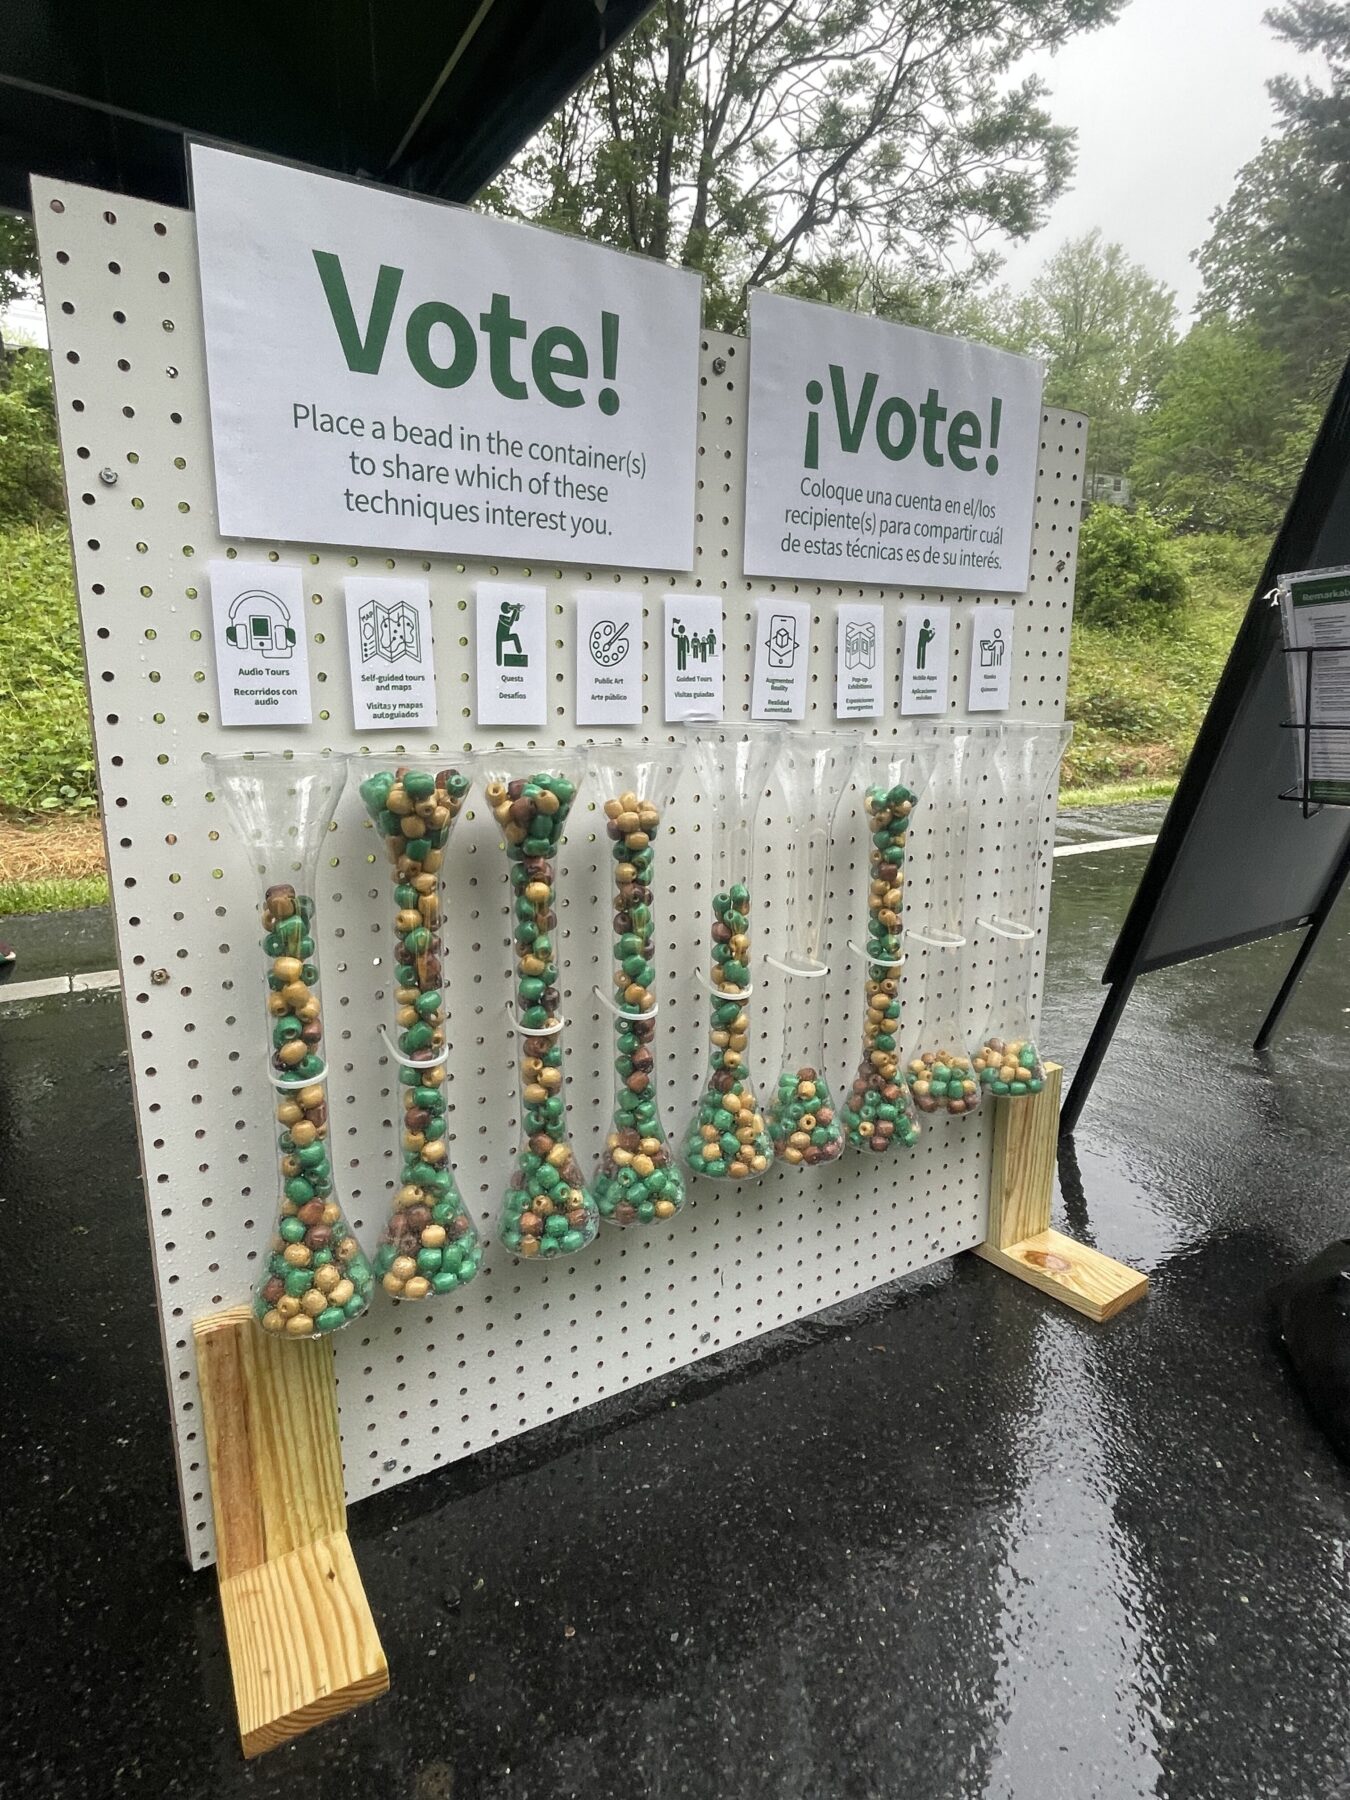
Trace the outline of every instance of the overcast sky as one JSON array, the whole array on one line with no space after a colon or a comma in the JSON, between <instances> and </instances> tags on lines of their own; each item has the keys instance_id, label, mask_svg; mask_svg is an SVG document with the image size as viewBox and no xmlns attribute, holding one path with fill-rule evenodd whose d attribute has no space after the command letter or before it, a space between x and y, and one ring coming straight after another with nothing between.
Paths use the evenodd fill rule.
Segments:
<instances>
[{"instance_id":1,"label":"overcast sky","mask_svg":"<svg viewBox=\"0 0 1350 1800\"><path fill-rule=\"evenodd\" d=\"M1156 276L1177 290L1183 314L1194 302L1199 276L1189 257L1205 238L1210 214L1229 197L1236 172L1255 152L1274 118L1263 83L1279 71L1317 73L1319 62L1300 57L1261 22L1269 0L1130 0L1117 24L1076 38L1058 55L1029 59L1026 68L1040 74L1052 90L1048 107L1055 121L1077 128L1078 167L1072 190L1061 199L1041 233L1008 252L1004 279L1023 289L1062 241L1099 226Z\"/></svg>"},{"instance_id":2,"label":"overcast sky","mask_svg":"<svg viewBox=\"0 0 1350 1800\"><path fill-rule=\"evenodd\" d=\"M1052 89L1048 106L1055 121L1077 128L1078 167L1073 187L1057 204L1046 227L1026 244L1008 249L1003 278L1019 291L1027 285L1062 241L1097 227L1177 292L1183 315L1194 302L1199 279L1189 254L1203 242L1211 213L1229 197L1236 172L1256 151L1273 118L1264 82L1277 71L1316 72L1314 60L1298 57L1261 22L1269 0L1131 0L1116 25L1075 38L1061 54L1028 60ZM17 308L11 321L32 336L44 336L37 307Z\"/></svg>"}]
</instances>

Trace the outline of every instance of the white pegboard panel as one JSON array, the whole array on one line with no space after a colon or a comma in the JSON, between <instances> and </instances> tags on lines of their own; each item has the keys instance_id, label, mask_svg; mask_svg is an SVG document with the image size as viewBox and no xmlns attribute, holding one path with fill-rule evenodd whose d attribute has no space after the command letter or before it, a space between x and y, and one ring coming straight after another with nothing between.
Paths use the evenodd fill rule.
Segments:
<instances>
[{"instance_id":1,"label":"white pegboard panel","mask_svg":"<svg viewBox=\"0 0 1350 1800\"><path fill-rule=\"evenodd\" d=\"M726 616L728 719L748 712L754 598L787 590L815 602L809 720L833 725L834 601L900 598L898 589L748 581L740 576L747 356L744 340L710 334L703 349L696 570L683 577L225 542L216 535L202 333L191 214L44 179L34 183L146 1194L189 1554L200 1565L214 1557L191 1333L193 1317L246 1299L270 1230L278 1192L272 1095L267 1082L257 896L200 759L211 750L338 748L368 758L358 772L492 742L472 726L473 584L498 574L548 585L555 727L514 741L574 742L572 596L589 585L619 585L644 595L649 735L661 739L661 595L672 590L721 592ZM970 1247L984 1236L992 1122L987 1105L971 1121L931 1120L917 1149L879 1158L851 1153L806 1177L779 1168L742 1188L700 1183L672 1225L603 1233L572 1263L519 1264L493 1242L480 1277L460 1296L423 1308L376 1300L335 1342L348 1494L353 1501ZM396 1076L375 1035L392 1014L385 967L392 911L387 869L353 786L340 808L317 898L337 1189L368 1248L375 1246L396 1161ZM488 1234L517 1146L513 1043L502 1012L510 991L506 861L476 792L447 856L447 983L453 1051L450 1115L454 1162L466 1200ZM279 559L302 568L309 600L315 724L286 732L218 727L205 570L213 556ZM441 731L411 735L354 732L343 639L342 578L356 570L425 574L431 583ZM569 1117L583 1167L594 1166L610 1111L610 1024L591 994L608 980L608 848L584 789L560 866ZM1043 420L1031 589L1018 602L1012 715L1058 721L1064 706L1084 421L1055 411ZM658 925L659 1060L665 1128L677 1140L696 1101L704 1063L705 1003L690 978L708 962L697 798L687 780L660 848L670 892ZM828 984L823 1065L841 1101L860 1052L863 970L844 947L863 933L865 839L854 804L834 845L828 932L836 969ZM777 948L788 862L765 802L756 952ZM777 1072L779 995L763 963L752 1013L758 1094L766 1101ZM996 903L1001 852L995 808L980 800L971 849L973 907ZM963 716L972 598L931 594L955 602L950 715ZM994 964L976 957L967 969L972 1031L987 1022ZM899 728L898 619L892 617L888 714L870 735L887 739ZM909 842L915 894L932 871L921 812Z\"/></svg>"}]
</instances>

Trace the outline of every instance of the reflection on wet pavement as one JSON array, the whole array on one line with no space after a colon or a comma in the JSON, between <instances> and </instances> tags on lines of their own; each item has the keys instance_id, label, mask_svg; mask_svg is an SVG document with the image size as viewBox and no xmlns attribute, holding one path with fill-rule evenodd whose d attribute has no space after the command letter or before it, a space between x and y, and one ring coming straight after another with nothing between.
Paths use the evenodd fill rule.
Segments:
<instances>
[{"instance_id":1,"label":"reflection on wet pavement","mask_svg":"<svg viewBox=\"0 0 1350 1800\"><path fill-rule=\"evenodd\" d=\"M0 1339L14 1374L0 1395L11 1597L3 1751L7 1794L408 1796L408 1800L641 1800L641 1796L769 1800L1145 1800L1330 1800L1347 1792L1346 1480L1301 1410L1265 1337L1260 1300L1273 1278L1346 1228L1349 1124L1337 1090L1350 1018L1350 914L1342 909L1266 1063L1247 1048L1293 944L1260 944L1141 982L1067 1159L1057 1222L1152 1275L1149 1299L1100 1329L967 1258L358 1506L351 1533L393 1670L392 1695L247 1769L239 1759L212 1583L183 1568L117 998L36 1004L0 1015L0 1228L10 1280ZM1101 967L1147 852L1113 851L1059 862L1044 1042L1071 1067L1097 1011Z\"/></svg>"}]
</instances>

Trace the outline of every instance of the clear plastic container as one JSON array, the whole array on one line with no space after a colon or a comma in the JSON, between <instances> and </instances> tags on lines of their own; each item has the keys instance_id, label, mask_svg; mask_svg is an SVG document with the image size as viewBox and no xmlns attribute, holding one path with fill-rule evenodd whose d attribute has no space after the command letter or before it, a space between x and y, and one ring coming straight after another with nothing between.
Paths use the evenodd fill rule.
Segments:
<instances>
[{"instance_id":1,"label":"clear plastic container","mask_svg":"<svg viewBox=\"0 0 1350 1800\"><path fill-rule=\"evenodd\" d=\"M254 1288L253 1311L264 1331L297 1339L331 1335L365 1311L374 1286L373 1272L334 1194L319 983L315 899L318 858L346 780L346 757L249 753L206 757L216 792L226 801L240 839L248 849L260 887L261 946L268 1033L268 1074L273 1086L282 1193L265 1263Z\"/></svg>"},{"instance_id":2,"label":"clear plastic container","mask_svg":"<svg viewBox=\"0 0 1350 1800\"><path fill-rule=\"evenodd\" d=\"M708 1073L705 1089L683 1139L683 1158L691 1171L712 1180L740 1180L764 1174L774 1152L754 1090L747 1059L753 968L751 950L757 817L779 735L777 726L700 727L695 734L695 768L700 790L701 851L711 905L710 1028Z\"/></svg>"},{"instance_id":3,"label":"clear plastic container","mask_svg":"<svg viewBox=\"0 0 1350 1800\"><path fill-rule=\"evenodd\" d=\"M1047 811L1062 759L1072 736L1072 724L1005 721L993 749L993 797L999 807L1000 837L998 905L978 918L978 927L994 945L993 989L997 1008L974 1064L986 1092L1002 1098L1018 1099L1041 1092L1046 1079L1037 1035L1040 988L1036 919L1047 865Z\"/></svg>"},{"instance_id":4,"label":"clear plastic container","mask_svg":"<svg viewBox=\"0 0 1350 1800\"><path fill-rule=\"evenodd\" d=\"M990 751L999 728L945 724L933 727L936 757L928 798L924 848L931 870L917 905L912 894L906 934L906 990L914 1028L906 1032L905 1077L917 1112L964 1119L978 1110L983 1095L972 1046L967 992L971 825L975 792L990 770Z\"/></svg>"},{"instance_id":5,"label":"clear plastic container","mask_svg":"<svg viewBox=\"0 0 1350 1800\"><path fill-rule=\"evenodd\" d=\"M513 938L517 967L515 1028L519 1034L519 1072L522 1145L506 1189L497 1233L507 1249L524 1258L572 1256L594 1241L600 1218L593 1196L587 1191L567 1132L556 913L557 857L584 770L584 751L535 751L490 751L483 754L486 800L502 833L510 868Z\"/></svg>"},{"instance_id":6,"label":"clear plastic container","mask_svg":"<svg viewBox=\"0 0 1350 1800\"><path fill-rule=\"evenodd\" d=\"M767 1123L776 1158L791 1166L813 1166L835 1160L845 1149L844 1125L824 1072L822 1056L824 989L831 968L823 953L824 918L835 821L856 769L861 739L853 732L812 733L787 730L780 738L772 773L775 807L792 870L785 912L784 956L764 958L785 978L781 1069L768 1105Z\"/></svg>"},{"instance_id":7,"label":"clear plastic container","mask_svg":"<svg viewBox=\"0 0 1350 1800\"><path fill-rule=\"evenodd\" d=\"M611 849L614 883L614 960L612 997L600 995L614 1015L614 1101L610 1127L590 1190L602 1218L624 1227L671 1220L685 1204L686 1180L672 1152L659 1115L657 1068L652 1048L657 1029L655 896L660 878L659 855L662 827L687 761L686 745L670 746L596 746L588 754L590 788L604 823L604 836Z\"/></svg>"},{"instance_id":8,"label":"clear plastic container","mask_svg":"<svg viewBox=\"0 0 1350 1800\"><path fill-rule=\"evenodd\" d=\"M913 1147L921 1132L902 1067L901 973L905 958L904 925L905 863L910 822L932 776L939 741L932 727L911 725L894 740L871 742L863 752L870 760L862 800L869 827L868 912L865 957L865 1010L862 1057L845 1103L844 1124L848 1143L856 1149L882 1155L896 1146Z\"/></svg>"},{"instance_id":9,"label":"clear plastic container","mask_svg":"<svg viewBox=\"0 0 1350 1800\"><path fill-rule=\"evenodd\" d=\"M421 1302L458 1289L478 1274L484 1251L479 1231L461 1196L451 1164L447 1125L447 1046L442 954L444 853L472 782L472 758L439 772L408 767L375 772L360 783L360 796L383 841L391 867L394 907L395 1042L403 1111L399 1126L401 1166L386 1225L374 1257L375 1274L391 1297Z\"/></svg>"}]
</instances>

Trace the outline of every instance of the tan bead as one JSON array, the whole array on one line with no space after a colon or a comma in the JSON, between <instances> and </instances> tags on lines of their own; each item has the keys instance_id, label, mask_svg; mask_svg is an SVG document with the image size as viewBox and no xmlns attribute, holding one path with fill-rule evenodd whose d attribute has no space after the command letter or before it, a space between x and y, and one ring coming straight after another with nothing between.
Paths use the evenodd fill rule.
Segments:
<instances>
[{"instance_id":1,"label":"tan bead","mask_svg":"<svg viewBox=\"0 0 1350 1800\"><path fill-rule=\"evenodd\" d=\"M314 1318L304 1313L299 1313L286 1321L286 1334L292 1336L306 1336L312 1334L314 1330Z\"/></svg>"},{"instance_id":2,"label":"tan bead","mask_svg":"<svg viewBox=\"0 0 1350 1800\"><path fill-rule=\"evenodd\" d=\"M328 1304L327 1298L323 1291L315 1287L301 1297L301 1310L311 1317L316 1317Z\"/></svg>"},{"instance_id":3,"label":"tan bead","mask_svg":"<svg viewBox=\"0 0 1350 1800\"><path fill-rule=\"evenodd\" d=\"M288 1243L283 1253L284 1259L289 1265L295 1268L305 1268L309 1266L312 1260L312 1251L303 1243Z\"/></svg>"},{"instance_id":4,"label":"tan bead","mask_svg":"<svg viewBox=\"0 0 1350 1800\"><path fill-rule=\"evenodd\" d=\"M355 1291L354 1284L348 1278L342 1278L332 1288L329 1295L330 1303L337 1306L344 1306L354 1297Z\"/></svg>"},{"instance_id":5,"label":"tan bead","mask_svg":"<svg viewBox=\"0 0 1350 1800\"><path fill-rule=\"evenodd\" d=\"M301 1309L300 1300L296 1297L288 1294L281 1297L277 1303L276 1310L284 1322L299 1313Z\"/></svg>"}]
</instances>

